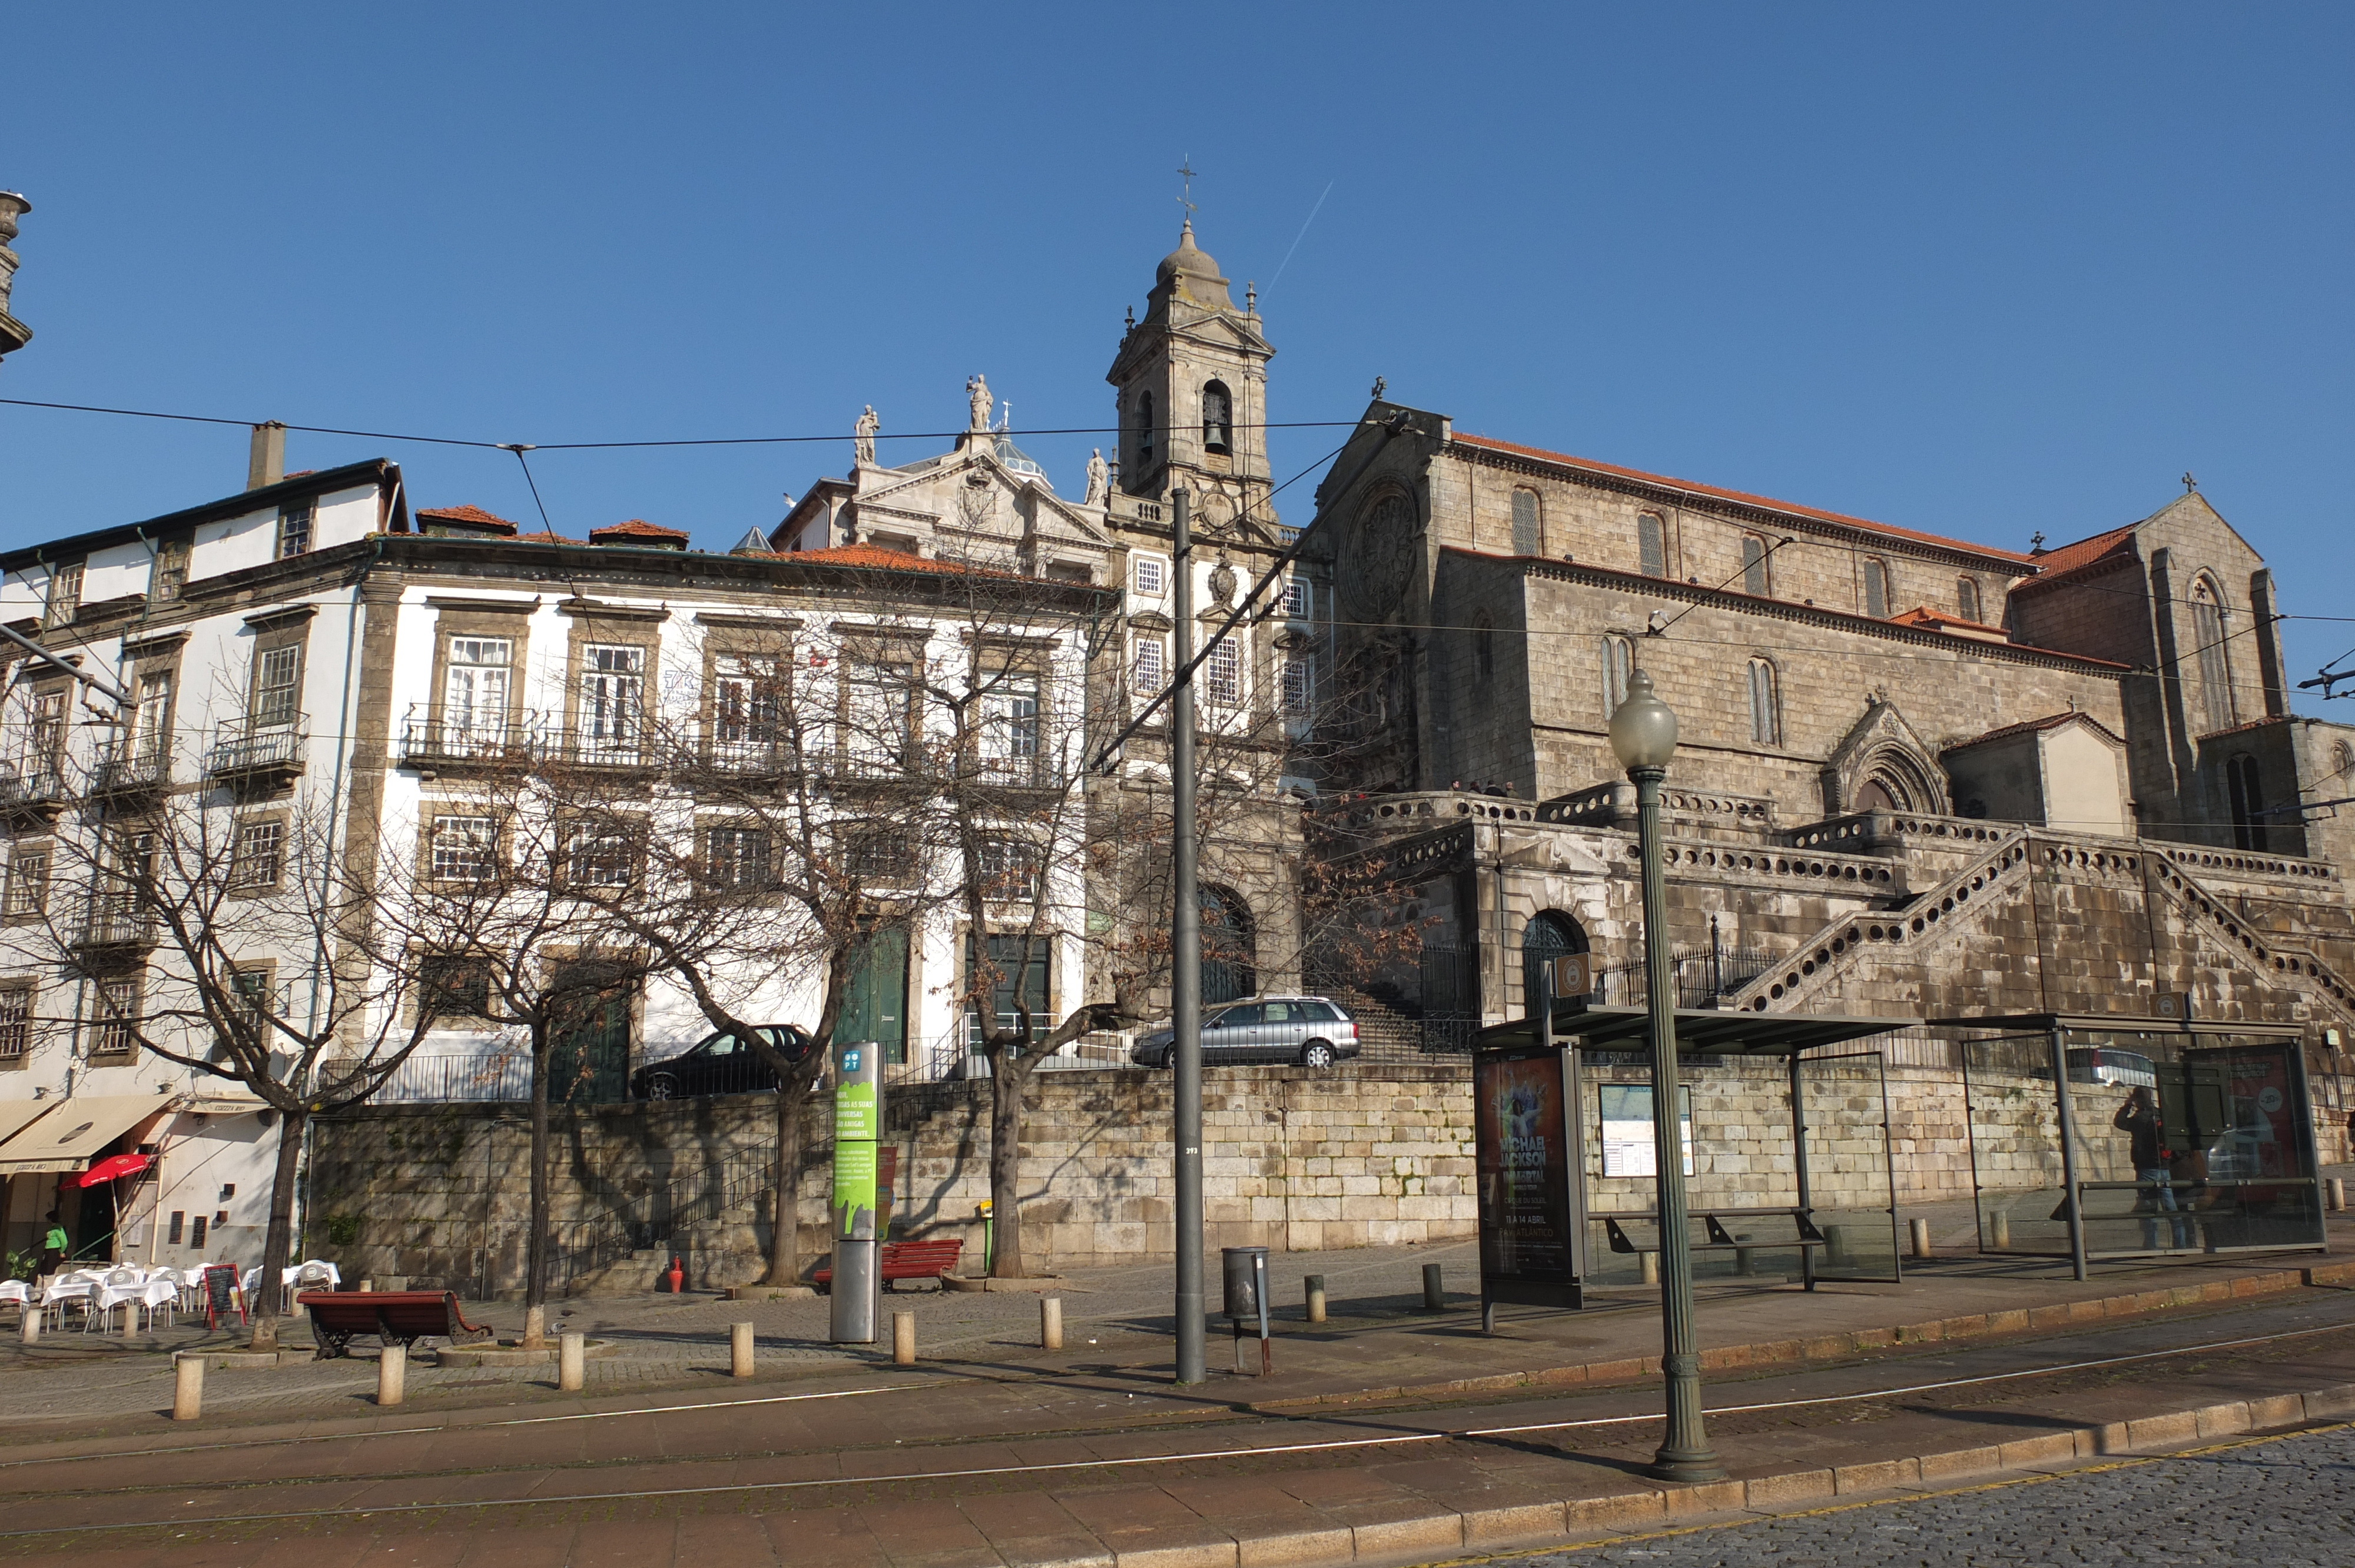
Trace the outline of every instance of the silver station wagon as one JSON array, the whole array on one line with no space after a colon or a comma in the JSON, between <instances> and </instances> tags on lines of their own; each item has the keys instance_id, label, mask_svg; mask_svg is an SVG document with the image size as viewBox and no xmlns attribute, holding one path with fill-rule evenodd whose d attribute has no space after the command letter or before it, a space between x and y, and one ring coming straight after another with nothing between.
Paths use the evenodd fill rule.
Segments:
<instances>
[{"instance_id":1,"label":"silver station wagon","mask_svg":"<svg viewBox=\"0 0 2355 1568\"><path fill-rule=\"evenodd\" d=\"M1358 1026L1337 1004L1320 997L1264 997L1205 1008L1202 1024L1202 1058L1205 1065L1295 1064L1316 1069L1329 1068L1337 1060L1360 1054ZM1174 1050L1174 1028L1165 1020L1140 1037L1132 1051L1132 1060L1144 1067L1165 1068L1171 1065Z\"/></svg>"}]
</instances>

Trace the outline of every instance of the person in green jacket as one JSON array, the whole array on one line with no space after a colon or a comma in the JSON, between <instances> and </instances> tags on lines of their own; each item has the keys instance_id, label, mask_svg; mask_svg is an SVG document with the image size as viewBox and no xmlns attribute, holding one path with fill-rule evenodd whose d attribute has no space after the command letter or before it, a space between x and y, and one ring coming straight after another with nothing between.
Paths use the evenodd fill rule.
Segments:
<instances>
[{"instance_id":1,"label":"person in green jacket","mask_svg":"<svg viewBox=\"0 0 2355 1568\"><path fill-rule=\"evenodd\" d=\"M57 1272L69 1251L69 1238L57 1210L52 1210L47 1217L48 1226L43 1244L43 1251L39 1272L45 1277Z\"/></svg>"}]
</instances>

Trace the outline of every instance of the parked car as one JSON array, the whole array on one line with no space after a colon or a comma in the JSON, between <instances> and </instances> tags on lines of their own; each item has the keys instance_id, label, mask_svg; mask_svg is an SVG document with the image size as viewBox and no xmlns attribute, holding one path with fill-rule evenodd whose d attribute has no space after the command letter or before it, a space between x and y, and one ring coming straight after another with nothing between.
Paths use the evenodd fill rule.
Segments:
<instances>
[{"instance_id":1,"label":"parked car","mask_svg":"<svg viewBox=\"0 0 2355 1568\"><path fill-rule=\"evenodd\" d=\"M1317 1069L1329 1067L1337 1060L1359 1055L1359 1027L1342 1009L1327 998L1295 997L1256 998L1206 1010L1202 1024L1202 1059L1206 1065L1277 1064L1294 1063ZM1167 1021L1141 1036L1132 1050L1132 1061L1156 1069L1170 1066L1174 1054L1174 1029Z\"/></svg>"},{"instance_id":2,"label":"parked car","mask_svg":"<svg viewBox=\"0 0 2355 1568\"><path fill-rule=\"evenodd\" d=\"M751 1045L728 1031L715 1033L681 1054L644 1065L632 1075L630 1086L633 1097L655 1100L747 1092L773 1092L779 1086L776 1073ZM789 1063L797 1062L811 1050L811 1036L793 1024L759 1025L758 1032Z\"/></svg>"},{"instance_id":3,"label":"parked car","mask_svg":"<svg viewBox=\"0 0 2355 1568\"><path fill-rule=\"evenodd\" d=\"M2070 1082L2156 1089L2158 1082L2154 1060L2146 1054L2113 1047L2073 1047L2066 1050ZM2049 1079L2051 1075L2049 1061L2041 1059L2029 1071L2032 1076Z\"/></svg>"}]
</instances>

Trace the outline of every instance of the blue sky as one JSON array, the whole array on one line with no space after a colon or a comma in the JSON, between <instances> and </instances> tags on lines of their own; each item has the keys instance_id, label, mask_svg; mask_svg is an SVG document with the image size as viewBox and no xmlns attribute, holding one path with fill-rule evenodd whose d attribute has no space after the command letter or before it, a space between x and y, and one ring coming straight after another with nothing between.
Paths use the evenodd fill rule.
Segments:
<instances>
[{"instance_id":1,"label":"blue sky","mask_svg":"<svg viewBox=\"0 0 2355 1568\"><path fill-rule=\"evenodd\" d=\"M1233 279L1262 284L1279 419L1350 419L1372 381L1470 429L2000 545L2068 540L2155 511L2185 471L2273 562L2292 614L2355 617L2355 555L2342 489L2355 397L2348 263L2355 233L2355 12L2342 5L1572 6L811 7L474 5L358 7L27 6L11 17L0 182L30 196L15 310L39 335L0 371L0 396L527 442L840 432L871 401L890 435L960 423L964 377L985 370L1023 429L1108 423L1105 366L1178 224L1177 164L1191 157L1201 239ZM155 514L235 490L243 480L242 431L0 408L0 546ZM559 529L645 515L720 548L848 459L847 440L822 445L541 455L535 470ZM396 456L417 500L533 514L512 458L449 448L296 435L293 467ZM2300 673L2355 645L2355 622L2301 620L2284 631ZM1025 440L1068 490L1095 438ZM1279 474L1310 464L1338 438L1297 429L1274 442Z\"/></svg>"}]
</instances>

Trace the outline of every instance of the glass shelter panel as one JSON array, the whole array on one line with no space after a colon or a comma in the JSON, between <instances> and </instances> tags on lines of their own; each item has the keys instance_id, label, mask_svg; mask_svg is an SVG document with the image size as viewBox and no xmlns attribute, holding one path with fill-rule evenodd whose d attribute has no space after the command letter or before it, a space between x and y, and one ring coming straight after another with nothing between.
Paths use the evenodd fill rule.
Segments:
<instances>
[{"instance_id":1,"label":"glass shelter panel","mask_svg":"<svg viewBox=\"0 0 2355 1568\"><path fill-rule=\"evenodd\" d=\"M1884 1060L1878 1051L1799 1058L1794 1062L1796 1088L1806 1139L1809 1208L1824 1243L1816 1255L1815 1277L1832 1280L1894 1280L1901 1277L1900 1220L1895 1203Z\"/></svg>"},{"instance_id":2,"label":"glass shelter panel","mask_svg":"<svg viewBox=\"0 0 2355 1568\"><path fill-rule=\"evenodd\" d=\"M2072 1253L2066 1218L2058 1117L2047 1036L2041 1034L1967 1041L1962 1047L1980 1251L2066 1257Z\"/></svg>"}]
</instances>

